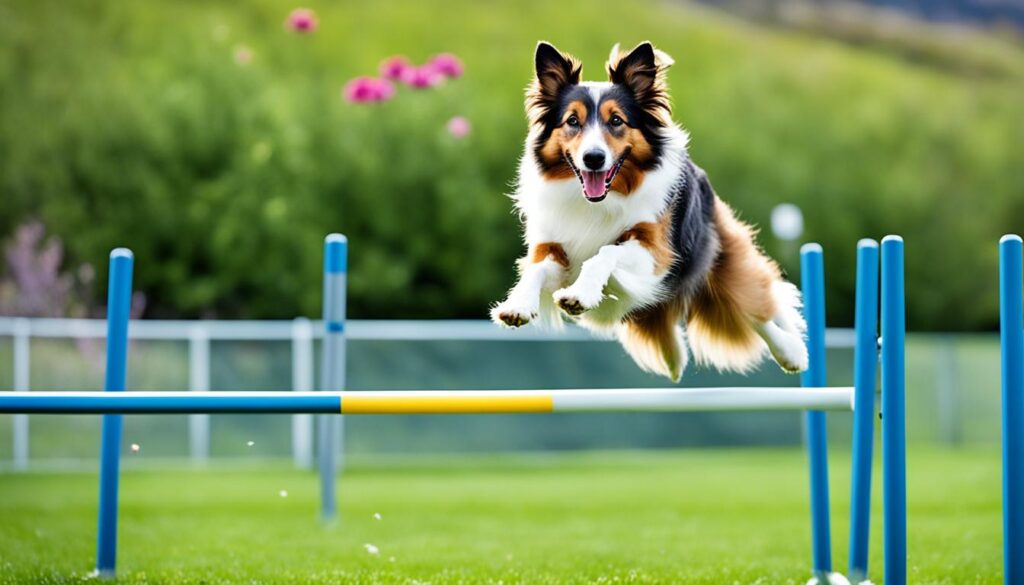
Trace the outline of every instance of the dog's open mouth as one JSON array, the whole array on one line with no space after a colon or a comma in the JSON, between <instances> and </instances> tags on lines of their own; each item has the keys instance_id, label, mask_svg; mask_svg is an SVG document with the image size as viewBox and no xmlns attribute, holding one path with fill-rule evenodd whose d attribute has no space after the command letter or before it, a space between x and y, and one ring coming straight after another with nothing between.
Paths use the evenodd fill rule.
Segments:
<instances>
[{"instance_id":1,"label":"dog's open mouth","mask_svg":"<svg viewBox=\"0 0 1024 585\"><path fill-rule=\"evenodd\" d=\"M614 179L620 170L630 151L628 148L608 171L582 171L575 165L569 152L564 153L565 159L581 183L584 195L589 202L601 202L606 196Z\"/></svg>"}]
</instances>

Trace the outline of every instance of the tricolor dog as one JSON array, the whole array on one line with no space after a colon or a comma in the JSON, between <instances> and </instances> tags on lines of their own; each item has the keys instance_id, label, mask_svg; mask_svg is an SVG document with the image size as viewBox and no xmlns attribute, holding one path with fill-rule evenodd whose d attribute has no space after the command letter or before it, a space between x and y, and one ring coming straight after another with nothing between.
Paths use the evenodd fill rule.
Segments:
<instances>
[{"instance_id":1,"label":"tricolor dog","mask_svg":"<svg viewBox=\"0 0 1024 585\"><path fill-rule=\"evenodd\" d=\"M625 53L614 47L607 64L608 82L581 82L581 62L542 41L535 51L536 76L527 91L526 105L529 127L513 199L524 225L527 254L518 261L519 281L490 313L496 323L515 328L535 320L560 325L564 316L589 329L615 336L640 367L678 381L692 353L696 363L739 372L751 370L769 352L784 370L797 373L808 367L800 293L756 244L752 227L736 218L732 209L715 194L705 173L688 158L688 134L672 120L665 73L674 61L647 41Z\"/></svg>"}]
</instances>

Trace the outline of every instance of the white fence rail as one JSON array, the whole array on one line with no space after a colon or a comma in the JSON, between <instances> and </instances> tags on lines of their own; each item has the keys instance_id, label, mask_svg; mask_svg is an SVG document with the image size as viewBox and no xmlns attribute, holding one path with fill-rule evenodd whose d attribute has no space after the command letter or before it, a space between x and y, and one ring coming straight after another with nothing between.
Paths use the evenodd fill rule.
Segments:
<instances>
[{"instance_id":1,"label":"white fence rail","mask_svg":"<svg viewBox=\"0 0 1024 585\"><path fill-rule=\"evenodd\" d=\"M162 321L150 320L132 321L129 326L129 338L140 340L174 340L188 342L189 391L210 391L210 342L229 340L262 341L289 341L291 345L292 391L309 391L314 389L314 341L323 337L323 322L298 318L278 321L174 320ZM486 321L448 320L418 321L396 320L353 320L346 323L347 338L351 340L458 341L607 341L579 328L571 327L558 331L529 328L517 330L502 329ZM103 338L106 334L106 321L96 319L48 319L0 317L0 337L13 337L13 391L25 392L30 390L31 338ZM291 416L292 461L297 467L311 468L313 459L313 419L311 415L300 414ZM206 461L210 452L210 415L189 415L189 441L191 458L198 462ZM13 415L13 469L25 470L29 463L29 415ZM826 345L830 348L853 348L854 336L853 329L831 329L826 332Z\"/></svg>"}]
</instances>

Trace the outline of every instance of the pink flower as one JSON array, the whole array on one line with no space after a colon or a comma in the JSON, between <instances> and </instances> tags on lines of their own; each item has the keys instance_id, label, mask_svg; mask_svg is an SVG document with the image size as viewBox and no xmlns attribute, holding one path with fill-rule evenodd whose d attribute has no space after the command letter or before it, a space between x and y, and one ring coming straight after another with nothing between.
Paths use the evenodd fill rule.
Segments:
<instances>
[{"instance_id":1,"label":"pink flower","mask_svg":"<svg viewBox=\"0 0 1024 585\"><path fill-rule=\"evenodd\" d=\"M234 59L237 65L246 65L250 63L253 55L251 49L244 45L240 45L234 49Z\"/></svg>"},{"instance_id":2,"label":"pink flower","mask_svg":"<svg viewBox=\"0 0 1024 585\"><path fill-rule=\"evenodd\" d=\"M396 55L388 58L383 61L380 66L380 73L383 78L397 81L403 79L409 70L415 68L405 56Z\"/></svg>"},{"instance_id":3,"label":"pink flower","mask_svg":"<svg viewBox=\"0 0 1024 585\"><path fill-rule=\"evenodd\" d=\"M395 89L393 84L387 80L364 76L355 78L349 81L344 87L342 91L342 95L345 100L352 103L370 103L387 101L393 97Z\"/></svg>"},{"instance_id":4,"label":"pink flower","mask_svg":"<svg viewBox=\"0 0 1024 585\"><path fill-rule=\"evenodd\" d=\"M471 124L468 119L462 116L455 116L448 121L447 126L447 130L452 137L459 139L461 139L467 136L471 131Z\"/></svg>"},{"instance_id":5,"label":"pink flower","mask_svg":"<svg viewBox=\"0 0 1024 585\"><path fill-rule=\"evenodd\" d=\"M386 101L391 99L395 93L395 85L388 80L378 79L376 82L378 101Z\"/></svg>"},{"instance_id":6,"label":"pink flower","mask_svg":"<svg viewBox=\"0 0 1024 585\"><path fill-rule=\"evenodd\" d=\"M438 73L449 78L459 78L463 73L464 69L462 61L456 56L450 53L441 53L431 58L428 65Z\"/></svg>"},{"instance_id":7,"label":"pink flower","mask_svg":"<svg viewBox=\"0 0 1024 585\"><path fill-rule=\"evenodd\" d=\"M439 84L444 80L443 76L432 67L428 65L420 67L411 67L406 70L405 74L402 78L403 82L411 87L418 89L430 88Z\"/></svg>"},{"instance_id":8,"label":"pink flower","mask_svg":"<svg viewBox=\"0 0 1024 585\"><path fill-rule=\"evenodd\" d=\"M302 33L311 33L317 29L319 22L315 14L311 9L305 8L295 8L289 15L286 21L286 26L295 32Z\"/></svg>"}]
</instances>

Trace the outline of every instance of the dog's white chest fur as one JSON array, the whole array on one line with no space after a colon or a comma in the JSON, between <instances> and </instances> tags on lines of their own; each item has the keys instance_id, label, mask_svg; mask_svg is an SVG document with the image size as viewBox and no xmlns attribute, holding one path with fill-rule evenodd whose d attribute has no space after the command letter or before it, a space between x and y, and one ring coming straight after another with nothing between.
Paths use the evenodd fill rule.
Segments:
<instances>
[{"instance_id":1,"label":"dog's white chest fur","mask_svg":"<svg viewBox=\"0 0 1024 585\"><path fill-rule=\"evenodd\" d=\"M614 243L621 234L637 223L656 220L658 213L663 210L663 204L642 206L624 204L622 196L611 192L604 202L590 203L581 195L579 182L574 179L567 179L562 181L544 181L530 190L530 195L518 201L525 216L525 236L528 244L555 242L562 245L570 262L569 272L572 278L576 277L583 262L595 256L602 246Z\"/></svg>"},{"instance_id":2,"label":"dog's white chest fur","mask_svg":"<svg viewBox=\"0 0 1024 585\"><path fill-rule=\"evenodd\" d=\"M579 181L574 178L559 180L544 179L528 152L521 161L518 186L513 198L524 219L526 243L530 246L555 242L563 247L569 262L562 287L579 279L585 262L600 263L602 247L613 246L623 233L640 223L657 221L667 208L673 185L680 180L685 153L686 136L681 131L676 140L670 140L665 149L661 165L646 174L640 186L627 197L612 190L602 202L590 202L583 195ZM658 301L663 296L662 283L665 274L654 274L653 267L649 270L621 271L607 282L605 299L587 299L599 307L580 317L581 324L602 328L617 324L624 315L638 307ZM650 275L643 277L631 277L635 274Z\"/></svg>"},{"instance_id":3,"label":"dog's white chest fur","mask_svg":"<svg viewBox=\"0 0 1024 585\"><path fill-rule=\"evenodd\" d=\"M639 223L656 221L667 208L672 187L682 174L681 165L685 159L686 135L681 132L666 144L663 161L659 167L647 173L639 188L627 197L611 190L604 201L592 203L583 196L579 181L574 178L559 180L547 180L541 174L528 150L521 161L518 185L513 198L525 222L525 237L527 245L553 242L561 244L570 260L572 277L577 276L582 263L595 255L602 246L612 244L627 230Z\"/></svg>"}]
</instances>

